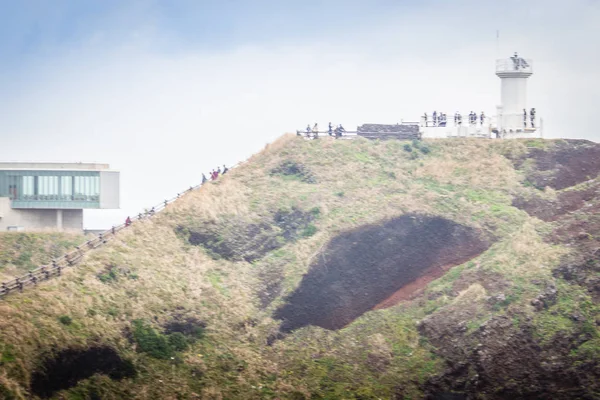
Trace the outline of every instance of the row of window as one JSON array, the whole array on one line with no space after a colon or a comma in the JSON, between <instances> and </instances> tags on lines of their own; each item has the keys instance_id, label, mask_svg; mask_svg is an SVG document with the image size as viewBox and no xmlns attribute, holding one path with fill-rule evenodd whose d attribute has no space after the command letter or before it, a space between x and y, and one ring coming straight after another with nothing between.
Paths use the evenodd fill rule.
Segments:
<instances>
[{"instance_id":1,"label":"row of window","mask_svg":"<svg viewBox=\"0 0 600 400\"><path fill-rule=\"evenodd\" d=\"M96 201L100 193L100 180L99 176L22 176L18 181L9 186L10 197L19 200L49 200L53 199L68 200L73 200Z\"/></svg>"}]
</instances>

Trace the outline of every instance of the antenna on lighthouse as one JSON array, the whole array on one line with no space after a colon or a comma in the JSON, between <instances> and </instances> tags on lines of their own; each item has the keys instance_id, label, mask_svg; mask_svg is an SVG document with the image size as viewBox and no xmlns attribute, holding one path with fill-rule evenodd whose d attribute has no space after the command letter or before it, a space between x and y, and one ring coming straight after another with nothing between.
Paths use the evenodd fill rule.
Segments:
<instances>
[{"instance_id":1,"label":"antenna on lighthouse","mask_svg":"<svg viewBox=\"0 0 600 400\"><path fill-rule=\"evenodd\" d=\"M499 30L496 30L496 59L500 58L499 57Z\"/></svg>"}]
</instances>

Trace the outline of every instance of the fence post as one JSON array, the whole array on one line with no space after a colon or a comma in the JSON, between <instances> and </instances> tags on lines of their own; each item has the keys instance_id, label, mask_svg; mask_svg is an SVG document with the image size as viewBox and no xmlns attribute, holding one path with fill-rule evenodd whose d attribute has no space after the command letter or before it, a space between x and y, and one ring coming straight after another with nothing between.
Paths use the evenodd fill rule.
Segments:
<instances>
[{"instance_id":1,"label":"fence post","mask_svg":"<svg viewBox=\"0 0 600 400\"><path fill-rule=\"evenodd\" d=\"M112 226L112 230L111 228L112 231L112 234L115 235L115 226Z\"/></svg>"},{"instance_id":2,"label":"fence post","mask_svg":"<svg viewBox=\"0 0 600 400\"><path fill-rule=\"evenodd\" d=\"M68 254L65 254L64 259L65 257L65 259L69 265L72 265L72 261L69 259ZM59 269L58 267L59 274L60 276L60 265L58 265Z\"/></svg>"},{"instance_id":3,"label":"fence post","mask_svg":"<svg viewBox=\"0 0 600 400\"><path fill-rule=\"evenodd\" d=\"M99 237L101 243L106 243L106 240L105 242L102 232L101 234L100 232Z\"/></svg>"},{"instance_id":4,"label":"fence post","mask_svg":"<svg viewBox=\"0 0 600 400\"><path fill-rule=\"evenodd\" d=\"M29 277L31 281L32 281L34 285L37 285L37 279L30 270L29 275Z\"/></svg>"},{"instance_id":5,"label":"fence post","mask_svg":"<svg viewBox=\"0 0 600 400\"><path fill-rule=\"evenodd\" d=\"M60 264L58 264L57 267L57 271L58 271L57 275L60 276L62 272L62 268ZM69 263L70 264L71 264L70 260Z\"/></svg>"},{"instance_id":6,"label":"fence post","mask_svg":"<svg viewBox=\"0 0 600 400\"><path fill-rule=\"evenodd\" d=\"M45 279L48 280L49 278L49 272L47 270L46 266L42 266L42 270L41 268L43 274L44 274ZM53 266L55 262L53 260Z\"/></svg>"},{"instance_id":7,"label":"fence post","mask_svg":"<svg viewBox=\"0 0 600 400\"><path fill-rule=\"evenodd\" d=\"M20 280L20 278L16 278L15 280L20 292L24 291L23 290L23 284Z\"/></svg>"},{"instance_id":8,"label":"fence post","mask_svg":"<svg viewBox=\"0 0 600 400\"><path fill-rule=\"evenodd\" d=\"M10 290L4 281L3 283L2 281L2 291L6 294L8 294Z\"/></svg>"}]
</instances>

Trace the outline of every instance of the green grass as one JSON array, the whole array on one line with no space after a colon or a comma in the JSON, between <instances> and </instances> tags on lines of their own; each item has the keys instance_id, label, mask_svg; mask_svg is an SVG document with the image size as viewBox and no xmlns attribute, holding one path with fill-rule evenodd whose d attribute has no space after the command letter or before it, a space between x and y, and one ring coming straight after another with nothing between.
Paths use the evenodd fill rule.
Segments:
<instances>
[{"instance_id":1,"label":"green grass","mask_svg":"<svg viewBox=\"0 0 600 400\"><path fill-rule=\"evenodd\" d=\"M483 321L512 309L525 310L540 288L530 281L552 279L551 271L562 252L542 240L546 225L511 206L512 195L523 188L521 174L500 154L522 152L525 144L468 140L419 142L380 141L306 141L287 138L273 144L238 169L234 169L216 185L209 185L185 196L153 220L137 223L62 277L5 300L0 315L11 328L1 331L2 371L11 387L28 388L28 379L40 350L84 345L93 339L113 345L123 357L131 357L141 374L135 379L116 383L105 377L96 376L63 393L66 398L124 398L142 392L149 398L193 398L193 392L205 398L280 399L294 398L361 399L393 398L399 386L407 398L423 398L422 384L445 369L445 361L436 356L434 346L418 332L416 322L452 310L457 294L481 279L496 279L507 300L492 305L485 303L487 292L477 299L482 314L467 323L468 334L476 331ZM269 345L265 345L280 323L271 318L272 312L295 289L325 245L339 233L411 212L441 216L477 229L494 244L482 255L450 270L432 284L417 301L366 313L339 332L306 326ZM314 218L296 241L288 242L253 263L224 260L186 242L185 227L234 221L270 222L274 211L294 207L308 211ZM24 270L84 239L36 235L4 237L0 243L0 267ZM576 310L592 321L596 311L584 293L560 286L560 298L552 309L533 315L536 337L544 344L560 332L572 332L578 327L569 316ZM189 317L207 322L197 335L165 334L162 327L175 318ZM262 309L259 300L265 271L276 271L271 275L282 282L268 309ZM573 356L589 359L597 354L597 338L575 350ZM271 172L290 160L303 167L302 174L285 175ZM520 326L524 321L513 318L513 326ZM62 323L62 317L71 318L71 325ZM309 185L305 177L315 177Z\"/></svg>"}]
</instances>

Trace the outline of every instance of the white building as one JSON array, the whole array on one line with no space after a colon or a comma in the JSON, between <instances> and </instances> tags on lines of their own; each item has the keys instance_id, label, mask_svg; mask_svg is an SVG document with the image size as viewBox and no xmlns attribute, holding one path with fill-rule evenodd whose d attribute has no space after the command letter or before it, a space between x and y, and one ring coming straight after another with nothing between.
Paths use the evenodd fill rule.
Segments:
<instances>
[{"instance_id":1,"label":"white building","mask_svg":"<svg viewBox=\"0 0 600 400\"><path fill-rule=\"evenodd\" d=\"M535 110L527 106L527 80L533 73L532 60L520 58L516 53L511 58L496 60L496 74L501 80L501 103L497 108L495 116L473 110L469 114L459 113L446 114L442 112L436 113L435 119L433 115L425 115L421 117L420 132L422 138L480 137L485 138L533 138L542 136L541 120L537 116ZM444 116L440 120L440 114Z\"/></svg>"},{"instance_id":2,"label":"white building","mask_svg":"<svg viewBox=\"0 0 600 400\"><path fill-rule=\"evenodd\" d=\"M11 230L23 230L27 231L48 229L57 230L83 230L83 209L119 209L119 172L110 170L108 164L80 163L0 163L0 231Z\"/></svg>"}]
</instances>

